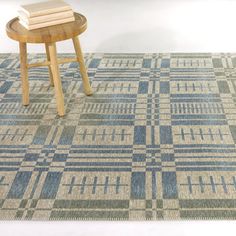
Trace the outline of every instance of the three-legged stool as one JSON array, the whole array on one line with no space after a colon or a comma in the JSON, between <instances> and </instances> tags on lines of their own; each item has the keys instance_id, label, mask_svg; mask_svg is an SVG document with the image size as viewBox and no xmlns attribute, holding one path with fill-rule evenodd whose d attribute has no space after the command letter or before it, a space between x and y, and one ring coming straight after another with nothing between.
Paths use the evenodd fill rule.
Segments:
<instances>
[{"instance_id":1,"label":"three-legged stool","mask_svg":"<svg viewBox=\"0 0 236 236\"><path fill-rule=\"evenodd\" d=\"M29 105L29 90L28 73L28 69L34 67L48 66L49 70L50 80L51 85L55 87L55 93L58 113L61 117L65 114L64 103L64 99L61 82L59 68L59 64L71 62L78 62L80 66L80 70L83 82L84 91L86 95L91 95L92 91L86 69L80 44L78 36L86 30L87 26L87 22L86 18L82 15L78 13L74 13L76 21L72 22L38 29L29 31L20 24L18 18L15 18L8 22L6 29L7 34L10 38L19 42L20 52L21 75L22 89L22 101L23 105ZM47 55L47 60L43 62L40 62L32 64L27 64L27 43L44 43ZM58 59L57 56L56 42L66 40L68 39L72 39L76 54L76 58L70 58Z\"/></svg>"}]
</instances>

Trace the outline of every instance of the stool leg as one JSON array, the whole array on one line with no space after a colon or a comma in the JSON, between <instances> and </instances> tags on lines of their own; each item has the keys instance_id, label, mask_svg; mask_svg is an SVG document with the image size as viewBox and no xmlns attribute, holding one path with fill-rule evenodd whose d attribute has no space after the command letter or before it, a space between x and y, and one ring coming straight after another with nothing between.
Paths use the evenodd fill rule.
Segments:
<instances>
[{"instance_id":1,"label":"stool leg","mask_svg":"<svg viewBox=\"0 0 236 236\"><path fill-rule=\"evenodd\" d=\"M59 116L64 116L65 113L64 108L64 99L61 82L59 70L57 56L56 44L54 43L50 43L49 46L49 51L51 62L51 66L53 78L55 89L55 93L57 105L57 108Z\"/></svg>"},{"instance_id":2,"label":"stool leg","mask_svg":"<svg viewBox=\"0 0 236 236\"><path fill-rule=\"evenodd\" d=\"M49 64L48 69L49 69L50 83L51 86L54 86L53 77L51 67ZM46 54L47 56L47 60L50 61L50 57L49 48L48 44L45 44Z\"/></svg>"},{"instance_id":3,"label":"stool leg","mask_svg":"<svg viewBox=\"0 0 236 236\"><path fill-rule=\"evenodd\" d=\"M19 43L20 53L20 62L21 74L22 92L22 102L25 106L29 105L29 86L28 77L27 60L27 47L26 43Z\"/></svg>"},{"instance_id":4,"label":"stool leg","mask_svg":"<svg viewBox=\"0 0 236 236\"><path fill-rule=\"evenodd\" d=\"M90 85L89 80L86 69L83 57L83 55L80 44L78 37L74 37L73 40L73 42L75 50L77 56L77 60L80 66L80 70L83 82L84 91L86 95L92 95L92 89Z\"/></svg>"}]
</instances>

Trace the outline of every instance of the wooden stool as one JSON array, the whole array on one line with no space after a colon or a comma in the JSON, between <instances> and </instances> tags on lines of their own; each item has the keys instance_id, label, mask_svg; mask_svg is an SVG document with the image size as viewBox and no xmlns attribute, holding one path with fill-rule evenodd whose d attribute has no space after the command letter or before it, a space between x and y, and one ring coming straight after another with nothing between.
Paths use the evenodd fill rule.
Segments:
<instances>
[{"instance_id":1,"label":"wooden stool","mask_svg":"<svg viewBox=\"0 0 236 236\"><path fill-rule=\"evenodd\" d=\"M78 62L80 66L80 71L82 76L84 91L86 95L91 95L92 91L87 73L79 40L77 36L84 32L87 27L87 22L86 18L82 15L74 12L75 21L73 22L57 25L43 28L30 31L26 29L19 23L19 19L15 18L8 22L6 26L6 30L7 34L10 38L19 42L20 52L21 71L22 91L22 101L23 105L29 105L29 92L28 73L28 69L34 67L49 66L50 81L51 85L55 87L55 93L57 105L57 108L59 116L63 116L65 114L64 105L64 100L60 76L59 69L59 64L71 62ZM45 45L47 57L47 61L31 64L27 64L27 43L44 43ZM71 58L57 59L56 42L66 40L72 38L77 58Z\"/></svg>"}]
</instances>

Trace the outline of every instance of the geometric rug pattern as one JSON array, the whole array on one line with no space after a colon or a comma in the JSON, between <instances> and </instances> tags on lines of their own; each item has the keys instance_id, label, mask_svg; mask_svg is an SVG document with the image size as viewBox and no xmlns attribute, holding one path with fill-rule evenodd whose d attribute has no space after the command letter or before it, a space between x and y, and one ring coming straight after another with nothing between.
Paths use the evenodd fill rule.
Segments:
<instances>
[{"instance_id":1,"label":"geometric rug pattern","mask_svg":"<svg viewBox=\"0 0 236 236\"><path fill-rule=\"evenodd\" d=\"M68 64L60 65L62 84L65 100L66 115L61 118L57 115L54 88L50 86L48 68L34 68L29 71L30 93L30 106L24 107L21 103L21 89L19 59L19 54L0 54L0 220L160 220L201 219L236 219L236 54L153 54L85 54L85 60L94 94L90 96L84 96L78 64L73 62ZM30 63L45 58L44 54L32 54L28 56ZM59 54L60 57L70 57L74 54Z\"/></svg>"}]
</instances>

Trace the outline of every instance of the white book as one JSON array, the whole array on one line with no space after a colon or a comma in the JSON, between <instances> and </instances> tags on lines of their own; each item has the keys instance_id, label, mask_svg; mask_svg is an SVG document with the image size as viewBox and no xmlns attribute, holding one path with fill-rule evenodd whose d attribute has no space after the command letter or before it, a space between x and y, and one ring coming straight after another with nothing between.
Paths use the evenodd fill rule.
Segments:
<instances>
[{"instance_id":1,"label":"white book","mask_svg":"<svg viewBox=\"0 0 236 236\"><path fill-rule=\"evenodd\" d=\"M32 4L24 5L20 6L20 9L18 9L22 11L29 17L34 17L49 14L57 12L67 11L68 10L72 10L70 5L66 3L62 0L50 0L52 1L41 2Z\"/></svg>"},{"instance_id":2,"label":"white book","mask_svg":"<svg viewBox=\"0 0 236 236\"><path fill-rule=\"evenodd\" d=\"M68 11L53 13L49 14L35 17L27 17L27 15L22 11L18 11L18 13L19 19L23 21L29 25L34 24L44 23L45 22L57 20L65 18L73 17L74 16L74 12L71 10L66 10Z\"/></svg>"},{"instance_id":3,"label":"white book","mask_svg":"<svg viewBox=\"0 0 236 236\"><path fill-rule=\"evenodd\" d=\"M71 22L72 22L76 19L73 17L68 17L70 18L59 19L61 20L50 21L42 23L37 24L29 25L25 22L21 20L19 22L22 26L29 30L32 30L46 27L60 24Z\"/></svg>"}]
</instances>

